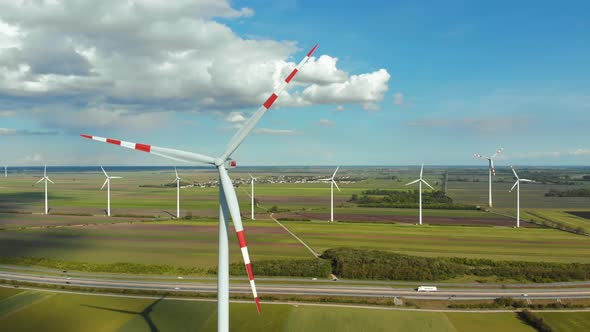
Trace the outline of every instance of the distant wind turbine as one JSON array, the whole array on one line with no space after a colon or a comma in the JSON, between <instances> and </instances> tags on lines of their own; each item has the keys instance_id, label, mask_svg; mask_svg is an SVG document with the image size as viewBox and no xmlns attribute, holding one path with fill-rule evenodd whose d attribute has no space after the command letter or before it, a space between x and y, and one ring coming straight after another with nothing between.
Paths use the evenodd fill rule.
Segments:
<instances>
[{"instance_id":1,"label":"distant wind turbine","mask_svg":"<svg viewBox=\"0 0 590 332\"><path fill-rule=\"evenodd\" d=\"M251 219L254 220L255 220L255 215L254 211L255 207L254 192L254 182L257 181L257 178L253 177L249 172L249 176L251 177Z\"/></svg>"},{"instance_id":2,"label":"distant wind turbine","mask_svg":"<svg viewBox=\"0 0 590 332\"><path fill-rule=\"evenodd\" d=\"M180 217L180 181L182 180L179 176L176 167L174 167L175 172L175 176L176 176L175 180L177 187L177 208L176 218L179 219Z\"/></svg>"},{"instance_id":3,"label":"distant wind turbine","mask_svg":"<svg viewBox=\"0 0 590 332\"><path fill-rule=\"evenodd\" d=\"M535 182L535 181L527 179L523 179L519 178L516 172L512 166L511 167L511 168L516 178L516 181L512 187L509 191L510 193L516 186L517 190L517 223L516 227L519 228L520 224L520 182Z\"/></svg>"},{"instance_id":4,"label":"distant wind turbine","mask_svg":"<svg viewBox=\"0 0 590 332\"><path fill-rule=\"evenodd\" d=\"M419 224L422 225L422 183L426 184L429 187L434 190L434 188L423 179L423 167L424 165L422 164L420 172L420 176L419 179L418 179L406 184L406 185L410 185L415 183L419 183Z\"/></svg>"},{"instance_id":5,"label":"distant wind turbine","mask_svg":"<svg viewBox=\"0 0 590 332\"><path fill-rule=\"evenodd\" d=\"M102 166L101 165L101 170L102 170L106 178L106 179L101 188L101 190L103 190L106 184L107 188L107 216L111 216L110 201L110 180L113 179L119 179L123 177L111 176L109 176L106 172Z\"/></svg>"},{"instance_id":6,"label":"distant wind turbine","mask_svg":"<svg viewBox=\"0 0 590 332\"><path fill-rule=\"evenodd\" d=\"M329 181L331 185L331 205L330 218L330 222L334 222L334 187L335 185L339 192L341 192L335 180L335 176L338 170L339 170L339 166L338 166L331 177L326 179L320 179L317 181L323 181L327 182Z\"/></svg>"},{"instance_id":7,"label":"distant wind turbine","mask_svg":"<svg viewBox=\"0 0 590 332\"><path fill-rule=\"evenodd\" d=\"M52 182L50 183L54 184L54 182L48 178L47 173L47 167L45 164L44 171L44 175L40 180L35 183L36 184L41 183L39 182L44 181L45 189L45 207L44 214L48 214L49 209L48 208L48 187L47 182Z\"/></svg>"},{"instance_id":8,"label":"distant wind turbine","mask_svg":"<svg viewBox=\"0 0 590 332\"><path fill-rule=\"evenodd\" d=\"M483 155L479 154L474 154L474 157L484 160L488 160L489 168L489 207L492 207L492 175L496 176L496 170L494 166L493 159L503 152L504 148L503 147L498 150L492 156L488 157L484 157Z\"/></svg>"}]
</instances>

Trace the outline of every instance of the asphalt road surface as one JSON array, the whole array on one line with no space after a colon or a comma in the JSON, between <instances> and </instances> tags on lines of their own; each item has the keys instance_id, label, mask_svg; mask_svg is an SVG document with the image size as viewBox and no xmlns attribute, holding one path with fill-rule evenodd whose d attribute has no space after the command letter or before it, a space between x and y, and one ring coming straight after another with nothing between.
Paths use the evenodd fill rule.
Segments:
<instances>
[{"instance_id":1,"label":"asphalt road surface","mask_svg":"<svg viewBox=\"0 0 590 332\"><path fill-rule=\"evenodd\" d=\"M491 299L503 297L543 299L590 298L590 288L575 287L571 288L520 288L476 289L444 288L434 292L418 292L411 288L395 288L383 286L359 286L336 282L332 285L324 285L266 284L262 282L257 287L259 294L327 296L378 297L399 297L421 299L447 299L452 298L457 300L482 299ZM99 288L149 290L156 291L217 293L216 284L199 282L187 282L122 280L71 276L51 276L12 272L0 272L0 279L33 283L41 285L64 285ZM251 293L249 284L240 280L231 282L230 291L234 293Z\"/></svg>"}]
</instances>

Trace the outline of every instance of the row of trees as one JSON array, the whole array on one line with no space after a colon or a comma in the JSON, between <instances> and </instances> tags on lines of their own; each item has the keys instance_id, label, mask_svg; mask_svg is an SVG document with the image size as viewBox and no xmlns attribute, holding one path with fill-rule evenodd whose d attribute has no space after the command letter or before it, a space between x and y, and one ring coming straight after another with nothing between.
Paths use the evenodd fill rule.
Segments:
<instances>
[{"instance_id":1,"label":"row of trees","mask_svg":"<svg viewBox=\"0 0 590 332\"><path fill-rule=\"evenodd\" d=\"M418 190L403 191L376 189L364 190L360 195L356 194L352 195L349 201L363 207L383 207L406 208L414 208L418 206L419 194ZM476 209L475 205L455 204L452 199L443 192L444 191L425 191L422 194L423 207L430 209Z\"/></svg>"},{"instance_id":2,"label":"row of trees","mask_svg":"<svg viewBox=\"0 0 590 332\"><path fill-rule=\"evenodd\" d=\"M554 189L550 189L549 192L545 193L546 198L547 197L590 197L590 189L575 189L562 191Z\"/></svg>"},{"instance_id":3,"label":"row of trees","mask_svg":"<svg viewBox=\"0 0 590 332\"><path fill-rule=\"evenodd\" d=\"M317 277L321 278L329 276L332 269L329 261L318 259L301 259L297 260L266 260L253 262L253 267L255 275L268 276L282 276L305 277ZM242 276L246 275L246 270L244 264L240 262L230 264L229 271L230 275Z\"/></svg>"},{"instance_id":4,"label":"row of trees","mask_svg":"<svg viewBox=\"0 0 590 332\"><path fill-rule=\"evenodd\" d=\"M346 248L337 248L325 251L321 257L331 261L332 270L335 275L345 278L364 279L399 280L443 280L465 275L472 275L485 277L494 276L501 278L523 281L544 282L549 282L579 280L590 280L590 264L511 261L496 261L485 259L457 258L435 257L437 258L412 256L383 251Z\"/></svg>"}]
</instances>

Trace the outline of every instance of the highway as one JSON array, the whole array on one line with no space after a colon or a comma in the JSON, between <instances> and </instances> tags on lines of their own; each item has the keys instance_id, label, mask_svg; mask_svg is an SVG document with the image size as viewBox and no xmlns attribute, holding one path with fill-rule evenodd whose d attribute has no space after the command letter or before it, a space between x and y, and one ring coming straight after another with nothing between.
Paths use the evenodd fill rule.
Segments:
<instances>
[{"instance_id":1,"label":"highway","mask_svg":"<svg viewBox=\"0 0 590 332\"><path fill-rule=\"evenodd\" d=\"M411 288L397 288L382 286L360 286L343 283L298 285L294 284L265 284L261 281L258 286L258 292L262 295L269 294L317 296L384 297L402 297L412 299L454 299L459 300L492 299L500 297L543 299L590 298L590 288L573 287L569 288L511 288L481 289L449 288L440 289L436 292L418 292ZM180 282L165 281L127 280L70 276L53 276L14 272L0 272L0 279L32 283L38 285L64 285L108 289L128 289L153 291L182 292L216 293L216 284L208 282L178 281ZM250 285L245 281L232 281L230 288L231 293L250 293Z\"/></svg>"}]
</instances>

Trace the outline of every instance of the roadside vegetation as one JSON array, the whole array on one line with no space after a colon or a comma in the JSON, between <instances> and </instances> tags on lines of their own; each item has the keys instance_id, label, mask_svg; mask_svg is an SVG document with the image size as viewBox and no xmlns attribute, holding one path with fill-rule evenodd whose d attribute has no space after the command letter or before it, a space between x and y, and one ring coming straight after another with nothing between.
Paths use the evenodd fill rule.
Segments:
<instances>
[{"instance_id":1,"label":"roadside vegetation","mask_svg":"<svg viewBox=\"0 0 590 332\"><path fill-rule=\"evenodd\" d=\"M423 257L404 255L385 251L344 248L325 250L321 257L331 261L333 273L339 277L353 279L363 279L425 281L445 280L464 275L471 275L483 277L495 277L501 279L508 279L526 282L557 282L590 279L590 264L566 263L527 262L519 261L500 261L454 257Z\"/></svg>"}]
</instances>

